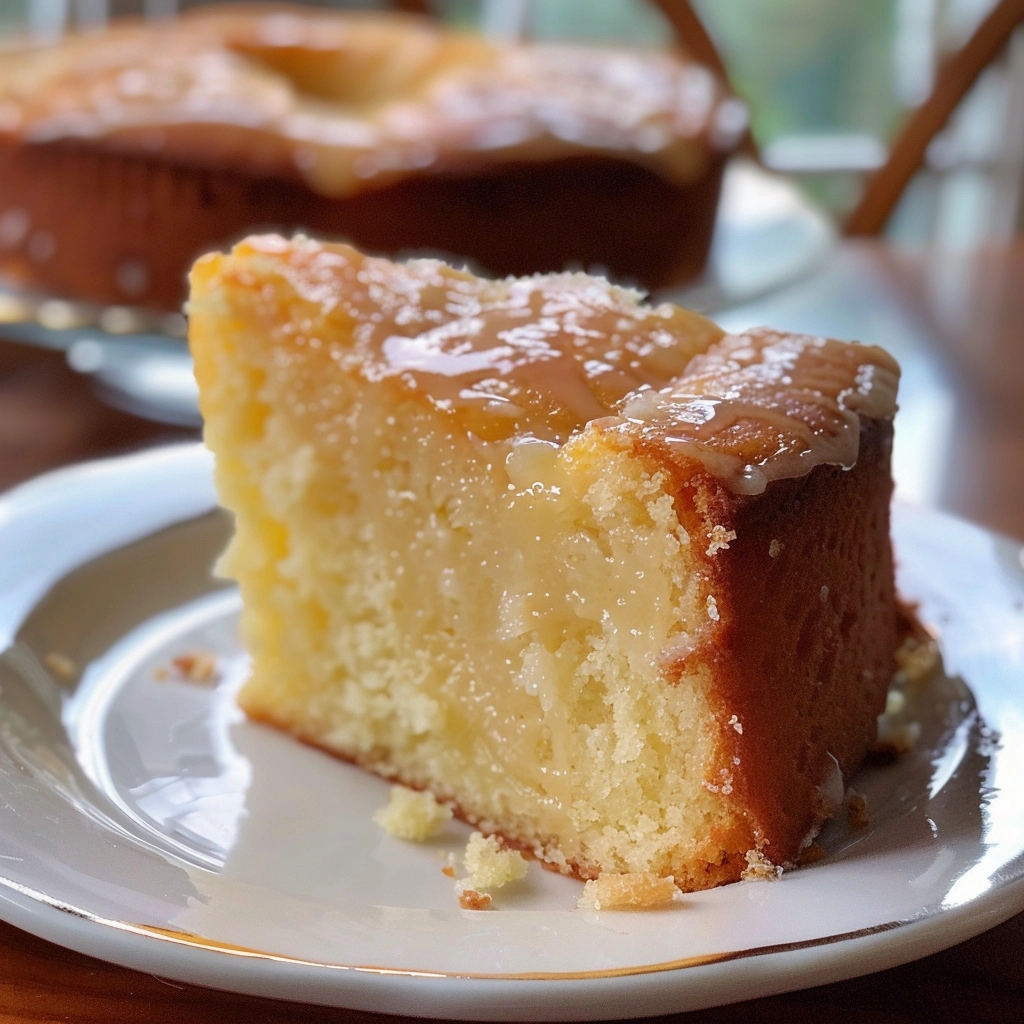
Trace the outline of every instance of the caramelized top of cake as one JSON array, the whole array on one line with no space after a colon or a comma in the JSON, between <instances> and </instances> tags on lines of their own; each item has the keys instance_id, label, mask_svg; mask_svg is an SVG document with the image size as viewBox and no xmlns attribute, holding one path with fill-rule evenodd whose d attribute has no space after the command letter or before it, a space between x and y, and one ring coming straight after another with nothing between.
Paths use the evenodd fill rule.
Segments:
<instances>
[{"instance_id":1,"label":"caramelized top of cake","mask_svg":"<svg viewBox=\"0 0 1024 1024\"><path fill-rule=\"evenodd\" d=\"M230 259L214 253L197 264L194 282L217 273L245 288L259 282L254 314L275 327L271 335L282 359L298 348L323 350L325 363L421 398L452 419L454 429L465 429L486 441L539 440L559 445L588 424L695 459L737 493L760 493L771 479L803 475L822 462L850 468L857 460L861 417L880 419L893 416L899 369L894 360L879 348L761 330L729 337L708 319L670 304L644 305L636 293L583 274L557 274L499 281L484 280L431 259L399 264L362 255L351 247L267 236L241 242Z\"/></svg>"},{"instance_id":2,"label":"caramelized top of cake","mask_svg":"<svg viewBox=\"0 0 1024 1024\"><path fill-rule=\"evenodd\" d=\"M726 337L690 362L679 378L659 390L637 392L620 405L621 416L647 440L654 440L703 463L704 467L738 493L760 494L771 480L800 476L821 463L853 468L858 456L861 417L883 420L894 415L900 369L894 359L880 348L803 335L789 335L758 328L743 335Z\"/></svg>"},{"instance_id":3,"label":"caramelized top of cake","mask_svg":"<svg viewBox=\"0 0 1024 1024\"><path fill-rule=\"evenodd\" d=\"M299 177L325 195L340 196L379 186L422 169L457 170L508 160L537 161L591 153L612 155L643 164L669 180L689 181L703 174L709 148L734 149L746 125L745 109L708 70L670 53L558 45L502 44L438 29L426 20L398 15L332 14L285 8L277 11L209 9L163 24L122 21L106 33L73 35L57 47L31 48L0 54L0 132L32 143L81 138L114 151L161 155L169 160L239 166L246 170Z\"/></svg>"}]
</instances>

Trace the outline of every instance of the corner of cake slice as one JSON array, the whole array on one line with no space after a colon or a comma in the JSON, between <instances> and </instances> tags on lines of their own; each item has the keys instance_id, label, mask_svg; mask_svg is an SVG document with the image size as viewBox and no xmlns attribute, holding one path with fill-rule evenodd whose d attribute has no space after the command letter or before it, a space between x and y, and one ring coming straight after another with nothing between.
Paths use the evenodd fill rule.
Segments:
<instances>
[{"instance_id":1,"label":"corner of cake slice","mask_svg":"<svg viewBox=\"0 0 1024 1024\"><path fill-rule=\"evenodd\" d=\"M634 293L578 273L491 281L427 260L399 264L363 256L348 246L267 236L201 259L192 273L190 331L208 443L216 455L217 488L237 527L222 566L242 587L243 633L254 667L239 700L248 714L392 780L431 791L464 819L564 872L589 880L603 873L654 872L691 891L739 879L752 853L776 865L792 863L828 814L872 741L894 666L897 623L889 532L890 450L898 368L880 349L762 330L731 337L700 316L670 305L648 306Z\"/></svg>"}]
</instances>

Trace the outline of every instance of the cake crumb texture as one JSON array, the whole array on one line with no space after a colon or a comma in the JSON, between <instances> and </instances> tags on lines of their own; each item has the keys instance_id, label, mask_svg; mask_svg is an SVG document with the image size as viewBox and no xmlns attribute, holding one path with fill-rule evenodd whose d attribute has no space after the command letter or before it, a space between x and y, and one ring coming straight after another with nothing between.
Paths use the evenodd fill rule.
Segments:
<instances>
[{"instance_id":1,"label":"cake crumb texture","mask_svg":"<svg viewBox=\"0 0 1024 1024\"><path fill-rule=\"evenodd\" d=\"M895 689L890 689L887 696L885 709L883 713L885 717L895 718L904 712L906 708L906 697L903 691Z\"/></svg>"},{"instance_id":2,"label":"cake crumb texture","mask_svg":"<svg viewBox=\"0 0 1024 1024\"><path fill-rule=\"evenodd\" d=\"M869 827L870 823L867 798L863 793L850 789L846 796L846 809L848 824L855 831L860 831Z\"/></svg>"},{"instance_id":3,"label":"cake crumb texture","mask_svg":"<svg viewBox=\"0 0 1024 1024\"><path fill-rule=\"evenodd\" d=\"M485 836L479 832L473 832L470 837L463 856L467 877L458 883L465 888L481 890L491 890L521 879L526 875L528 864L517 850L505 848L495 836Z\"/></svg>"},{"instance_id":4,"label":"cake crumb texture","mask_svg":"<svg viewBox=\"0 0 1024 1024\"><path fill-rule=\"evenodd\" d=\"M664 906L676 900L681 894L672 876L662 877L650 872L636 872L613 874L603 873L596 879L587 881L577 905L579 909L600 910L646 910Z\"/></svg>"},{"instance_id":5,"label":"cake crumb texture","mask_svg":"<svg viewBox=\"0 0 1024 1024\"><path fill-rule=\"evenodd\" d=\"M709 536L710 542L706 552L707 556L714 556L718 551L729 549L731 542L736 540L737 536L735 530L731 530L721 525L715 525L712 529Z\"/></svg>"},{"instance_id":6,"label":"cake crumb texture","mask_svg":"<svg viewBox=\"0 0 1024 1024\"><path fill-rule=\"evenodd\" d=\"M219 661L216 655L202 651L190 651L178 655L170 659L169 669L159 674L157 678L167 678L204 685L213 685L220 681Z\"/></svg>"},{"instance_id":7,"label":"cake crumb texture","mask_svg":"<svg viewBox=\"0 0 1024 1024\"><path fill-rule=\"evenodd\" d=\"M877 739L871 748L872 754L884 758L896 758L908 753L916 746L921 734L921 724L916 721L900 721L884 713L879 719Z\"/></svg>"},{"instance_id":8,"label":"cake crumb texture","mask_svg":"<svg viewBox=\"0 0 1024 1024\"><path fill-rule=\"evenodd\" d=\"M913 634L906 637L897 649L895 657L897 669L894 679L894 685L913 687L927 680L940 666L940 656L938 646L934 639L926 635Z\"/></svg>"},{"instance_id":9,"label":"cake crumb texture","mask_svg":"<svg viewBox=\"0 0 1024 1024\"><path fill-rule=\"evenodd\" d=\"M492 902L492 898L489 894L471 889L464 889L459 893L458 898L459 904L462 909L471 910L483 910L488 908Z\"/></svg>"},{"instance_id":10,"label":"cake crumb texture","mask_svg":"<svg viewBox=\"0 0 1024 1024\"><path fill-rule=\"evenodd\" d=\"M823 846L817 841L813 841L801 852L797 862L801 866L816 863L826 858L827 852Z\"/></svg>"},{"instance_id":11,"label":"cake crumb texture","mask_svg":"<svg viewBox=\"0 0 1024 1024\"><path fill-rule=\"evenodd\" d=\"M388 804L373 814L373 821L396 838L412 841L424 841L438 834L453 814L449 805L439 803L431 792L413 790L404 786L393 786L390 791Z\"/></svg>"},{"instance_id":12,"label":"cake crumb texture","mask_svg":"<svg viewBox=\"0 0 1024 1024\"><path fill-rule=\"evenodd\" d=\"M741 874L742 881L772 881L780 879L783 873L783 868L779 865L773 864L761 850L752 849L745 854L746 865Z\"/></svg>"}]
</instances>

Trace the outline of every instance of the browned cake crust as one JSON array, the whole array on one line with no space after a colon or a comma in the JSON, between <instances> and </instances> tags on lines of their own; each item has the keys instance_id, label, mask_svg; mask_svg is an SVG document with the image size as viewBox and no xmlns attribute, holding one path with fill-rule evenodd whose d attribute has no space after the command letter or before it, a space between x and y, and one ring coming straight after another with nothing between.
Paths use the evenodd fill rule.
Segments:
<instances>
[{"instance_id":1,"label":"browned cake crust","mask_svg":"<svg viewBox=\"0 0 1024 1024\"><path fill-rule=\"evenodd\" d=\"M201 253L229 244L252 229L303 230L349 240L368 251L395 254L428 253L462 257L498 276L575 267L601 269L613 276L655 287L694 278L704 266L711 240L725 157L717 153L704 176L691 184L675 185L642 166L603 157L579 157L538 164L519 163L472 174L434 174L405 179L378 190L340 198L325 198L300 181L100 152L78 142L27 146L0 137L0 270L18 280L60 294L98 301L166 309L177 309L185 295L187 270Z\"/></svg>"},{"instance_id":2,"label":"browned cake crust","mask_svg":"<svg viewBox=\"0 0 1024 1024\"><path fill-rule=\"evenodd\" d=\"M715 697L722 709L717 763L706 773L707 785L730 786L737 806L745 808L731 835L711 835L709 845L731 851L707 884L737 879L747 851L764 848L764 837L772 837L765 852L775 864L795 864L802 846L834 809L821 789L822 780L830 777L830 754L846 778L857 769L874 738L893 674L899 629L889 531L891 421L865 420L862 427L858 460L853 470L822 464L803 477L773 481L760 496L734 495L715 478L673 458L670 452L646 446L643 454L679 476L680 519L695 536L706 536L720 524L735 532L728 559L704 555L704 568L721 612L694 650L664 663L665 680L670 684L697 663L705 662L716 676ZM807 511L817 512L818 529L806 530Z\"/></svg>"}]
</instances>

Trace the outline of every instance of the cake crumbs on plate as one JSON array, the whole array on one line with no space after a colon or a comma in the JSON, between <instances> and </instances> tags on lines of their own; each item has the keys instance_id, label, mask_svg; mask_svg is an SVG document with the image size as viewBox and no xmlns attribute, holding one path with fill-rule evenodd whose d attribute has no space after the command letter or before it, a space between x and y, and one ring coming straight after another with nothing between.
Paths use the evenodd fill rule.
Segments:
<instances>
[{"instance_id":1,"label":"cake crumbs on plate","mask_svg":"<svg viewBox=\"0 0 1024 1024\"><path fill-rule=\"evenodd\" d=\"M720 550L727 550L730 546L730 542L736 540L737 536L735 531L720 525L714 525L709 535L709 545L706 551L707 556L714 556Z\"/></svg>"},{"instance_id":2,"label":"cake crumbs on plate","mask_svg":"<svg viewBox=\"0 0 1024 1024\"><path fill-rule=\"evenodd\" d=\"M914 748L921 734L920 722L912 721L902 723L896 722L884 715L879 717L878 737L870 749L870 755L885 760L893 760L907 753Z\"/></svg>"},{"instance_id":3,"label":"cake crumbs on plate","mask_svg":"<svg viewBox=\"0 0 1024 1024\"><path fill-rule=\"evenodd\" d=\"M635 872L631 873L601 873L597 879L587 881L577 904L579 909L599 910L643 910L666 906L680 898L681 894L672 876L660 876L652 872Z\"/></svg>"},{"instance_id":4,"label":"cake crumbs on plate","mask_svg":"<svg viewBox=\"0 0 1024 1024\"><path fill-rule=\"evenodd\" d=\"M883 715L892 718L903 713L906 707L906 696L901 690L892 689L887 693L886 706Z\"/></svg>"},{"instance_id":5,"label":"cake crumbs on plate","mask_svg":"<svg viewBox=\"0 0 1024 1024\"><path fill-rule=\"evenodd\" d=\"M50 651L44 655L42 660L45 667L59 680L63 682L71 682L79 672L75 661L68 656L56 651Z\"/></svg>"},{"instance_id":6,"label":"cake crumbs on plate","mask_svg":"<svg viewBox=\"0 0 1024 1024\"><path fill-rule=\"evenodd\" d=\"M456 880L453 886L463 909L481 910L491 903L492 897L487 890L499 888L523 878L528 870L528 863L517 850L506 848L497 836L485 836L479 832L472 832L462 857L467 876ZM450 877L454 876L454 857L450 855L447 863L441 871Z\"/></svg>"},{"instance_id":7,"label":"cake crumbs on plate","mask_svg":"<svg viewBox=\"0 0 1024 1024\"><path fill-rule=\"evenodd\" d=\"M780 879L783 873L783 868L771 862L761 850L751 849L745 855L747 866L741 873L741 879L745 881L772 881Z\"/></svg>"},{"instance_id":8,"label":"cake crumbs on plate","mask_svg":"<svg viewBox=\"0 0 1024 1024\"><path fill-rule=\"evenodd\" d=\"M867 799L865 795L851 788L846 794L846 811L848 824L852 830L861 831L867 828L870 824Z\"/></svg>"},{"instance_id":9,"label":"cake crumbs on plate","mask_svg":"<svg viewBox=\"0 0 1024 1024\"><path fill-rule=\"evenodd\" d=\"M770 543L769 548L769 556L773 559L778 558L785 546L782 542L777 539L773 539Z\"/></svg>"},{"instance_id":10,"label":"cake crumbs on plate","mask_svg":"<svg viewBox=\"0 0 1024 1024\"><path fill-rule=\"evenodd\" d=\"M900 645L895 654L897 668L893 681L896 686L913 686L927 680L938 668L941 661L937 641L926 633L920 632L906 637Z\"/></svg>"},{"instance_id":11,"label":"cake crumbs on plate","mask_svg":"<svg viewBox=\"0 0 1024 1024\"><path fill-rule=\"evenodd\" d=\"M479 832L473 832L470 837L463 856L464 863L468 876L459 883L465 887L482 890L498 888L524 877L528 867L527 862L517 850L505 848L496 836L485 836Z\"/></svg>"},{"instance_id":12,"label":"cake crumbs on plate","mask_svg":"<svg viewBox=\"0 0 1024 1024\"><path fill-rule=\"evenodd\" d=\"M455 863L455 855L450 850L444 857L445 862L441 868L441 873L447 877L454 880L456 876Z\"/></svg>"},{"instance_id":13,"label":"cake crumbs on plate","mask_svg":"<svg viewBox=\"0 0 1024 1024\"><path fill-rule=\"evenodd\" d=\"M167 666L158 666L154 671L154 678L161 681L171 679L201 684L216 684L220 679L220 671L217 656L211 653L198 651L182 653L171 658Z\"/></svg>"},{"instance_id":14,"label":"cake crumbs on plate","mask_svg":"<svg viewBox=\"0 0 1024 1024\"><path fill-rule=\"evenodd\" d=\"M440 803L430 791L419 791L400 785L391 787L388 804L373 813L373 821L394 837L408 841L423 842L439 833L445 824L452 816L452 810L448 805Z\"/></svg>"},{"instance_id":15,"label":"cake crumbs on plate","mask_svg":"<svg viewBox=\"0 0 1024 1024\"><path fill-rule=\"evenodd\" d=\"M463 889L458 894L459 903L462 909L478 911L483 910L489 907L492 901L492 897L487 892L480 892L473 889Z\"/></svg>"},{"instance_id":16,"label":"cake crumbs on plate","mask_svg":"<svg viewBox=\"0 0 1024 1024\"><path fill-rule=\"evenodd\" d=\"M798 861L799 866L803 866L819 862L827 856L827 852L823 846L816 841L812 841L809 845L802 850L799 856Z\"/></svg>"},{"instance_id":17,"label":"cake crumbs on plate","mask_svg":"<svg viewBox=\"0 0 1024 1024\"><path fill-rule=\"evenodd\" d=\"M918 625L915 632L905 638L896 651L896 667L887 696L885 709L878 719L877 739L868 752L873 759L885 763L906 754L916 746L921 734L920 722L907 718L909 704L907 694L913 695L940 667L941 660L937 642Z\"/></svg>"}]
</instances>

